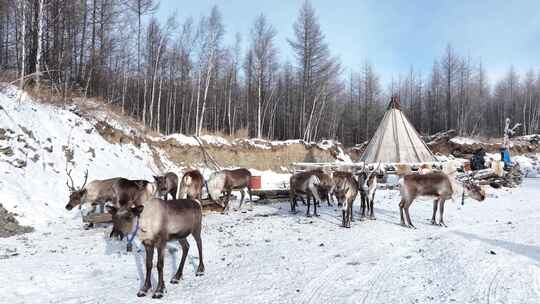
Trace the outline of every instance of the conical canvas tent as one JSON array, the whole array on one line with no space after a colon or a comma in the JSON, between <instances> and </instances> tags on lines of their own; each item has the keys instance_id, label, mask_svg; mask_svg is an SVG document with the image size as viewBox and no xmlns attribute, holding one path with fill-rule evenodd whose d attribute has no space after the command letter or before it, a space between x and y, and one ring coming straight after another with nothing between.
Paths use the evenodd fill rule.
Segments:
<instances>
[{"instance_id":1,"label":"conical canvas tent","mask_svg":"<svg viewBox=\"0 0 540 304\"><path fill-rule=\"evenodd\" d=\"M367 163L403 163L407 164L436 162L434 155L423 141L418 133L400 109L399 98L393 96L387 110L380 124L361 157L361 161Z\"/></svg>"}]
</instances>

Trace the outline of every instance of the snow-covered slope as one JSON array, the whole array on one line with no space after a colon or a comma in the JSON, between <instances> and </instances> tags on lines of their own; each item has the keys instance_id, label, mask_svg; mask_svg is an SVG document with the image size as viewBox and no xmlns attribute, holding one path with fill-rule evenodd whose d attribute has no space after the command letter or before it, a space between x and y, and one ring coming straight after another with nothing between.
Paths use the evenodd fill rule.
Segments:
<instances>
[{"instance_id":1,"label":"snow-covered slope","mask_svg":"<svg viewBox=\"0 0 540 304\"><path fill-rule=\"evenodd\" d=\"M143 178L150 179L157 170L149 147L144 143L139 147L129 144L111 144L98 134L93 124L69 110L56 106L33 102L31 97L12 86L4 86L0 91L0 202L10 211L18 213L20 222L34 226L38 228L50 222L67 217L76 217L80 215L76 211L68 212L64 209L68 196L66 166L74 179L76 186L82 183L85 170L89 171L89 180L121 176L129 178Z\"/></svg>"}]
</instances>

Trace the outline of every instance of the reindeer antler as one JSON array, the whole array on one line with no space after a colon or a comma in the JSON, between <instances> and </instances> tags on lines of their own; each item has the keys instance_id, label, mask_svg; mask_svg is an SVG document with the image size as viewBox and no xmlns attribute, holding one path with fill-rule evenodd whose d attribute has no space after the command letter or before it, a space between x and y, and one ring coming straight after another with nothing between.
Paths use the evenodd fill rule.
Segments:
<instances>
[{"instance_id":1,"label":"reindeer antler","mask_svg":"<svg viewBox=\"0 0 540 304\"><path fill-rule=\"evenodd\" d=\"M67 177L70 179L66 181L66 184L68 188L71 192L79 191L83 189L84 189L85 186L87 182L88 176L88 169L85 170L84 180L83 185L79 188L77 189L75 186L73 179L71 175L72 169L68 170L66 168ZM70 186L69 181L71 181L71 185Z\"/></svg>"},{"instance_id":2,"label":"reindeer antler","mask_svg":"<svg viewBox=\"0 0 540 304\"><path fill-rule=\"evenodd\" d=\"M85 189L84 188L87 182L88 176L88 169L86 169L85 172L83 185L81 186L79 190Z\"/></svg>"},{"instance_id":3,"label":"reindeer antler","mask_svg":"<svg viewBox=\"0 0 540 304\"><path fill-rule=\"evenodd\" d=\"M70 179L66 180L66 184L68 188L71 192L76 191L76 189L75 189L73 180L71 176L71 171L73 170L69 170L69 172L66 167L66 169L67 177ZM71 181L71 185L70 186L69 181Z\"/></svg>"}]
</instances>

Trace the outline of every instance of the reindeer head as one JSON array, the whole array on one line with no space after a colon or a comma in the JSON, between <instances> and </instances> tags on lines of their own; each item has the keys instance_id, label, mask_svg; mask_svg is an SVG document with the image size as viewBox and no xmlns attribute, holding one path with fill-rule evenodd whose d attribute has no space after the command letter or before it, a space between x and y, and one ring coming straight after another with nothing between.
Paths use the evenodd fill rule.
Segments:
<instances>
[{"instance_id":1,"label":"reindeer head","mask_svg":"<svg viewBox=\"0 0 540 304\"><path fill-rule=\"evenodd\" d=\"M463 184L464 190L467 195L474 199L478 201L482 201L485 200L486 194L485 196L485 191L478 185L471 180L466 180Z\"/></svg>"},{"instance_id":2,"label":"reindeer head","mask_svg":"<svg viewBox=\"0 0 540 304\"><path fill-rule=\"evenodd\" d=\"M361 190L367 192L371 186L377 183L377 179L376 181L377 175L381 172L379 171L381 163L379 162L377 166L373 170L369 171L368 167L364 167L362 171L363 175L363 179L361 183L359 179L359 183Z\"/></svg>"},{"instance_id":3,"label":"reindeer head","mask_svg":"<svg viewBox=\"0 0 540 304\"><path fill-rule=\"evenodd\" d=\"M317 184L317 189L321 197L326 197L331 191L334 186L334 183L332 177L328 174L321 170L321 171L316 173L317 178L318 177L319 181Z\"/></svg>"},{"instance_id":4,"label":"reindeer head","mask_svg":"<svg viewBox=\"0 0 540 304\"><path fill-rule=\"evenodd\" d=\"M364 163L360 171L355 174L357 179L359 190L366 191L367 191L367 187L365 190L364 187L365 185L369 174L368 170L365 165L365 163Z\"/></svg>"},{"instance_id":5,"label":"reindeer head","mask_svg":"<svg viewBox=\"0 0 540 304\"><path fill-rule=\"evenodd\" d=\"M107 211L112 215L113 229L113 233L110 233L122 238L132 232L134 228L134 222L135 218L141 214L144 208L144 205L134 205L132 200L130 201L127 206L118 208L118 207L110 205L106 205Z\"/></svg>"},{"instance_id":6,"label":"reindeer head","mask_svg":"<svg viewBox=\"0 0 540 304\"><path fill-rule=\"evenodd\" d=\"M162 175L164 176L153 176L154 178L155 185L157 189L157 194L161 196L165 195L167 192L167 180L166 176Z\"/></svg>"},{"instance_id":7,"label":"reindeer head","mask_svg":"<svg viewBox=\"0 0 540 304\"><path fill-rule=\"evenodd\" d=\"M66 184L70 192L69 201L67 205L64 207L68 210L70 210L79 205L82 203L83 197L86 193L86 191L85 186L87 181L88 175L88 170L85 171L84 181L82 186L77 188L74 185L73 178L72 180L71 174L71 170L69 170L68 172L67 170L68 181L67 179ZM70 182L71 180L71 184L70 186Z\"/></svg>"}]
</instances>

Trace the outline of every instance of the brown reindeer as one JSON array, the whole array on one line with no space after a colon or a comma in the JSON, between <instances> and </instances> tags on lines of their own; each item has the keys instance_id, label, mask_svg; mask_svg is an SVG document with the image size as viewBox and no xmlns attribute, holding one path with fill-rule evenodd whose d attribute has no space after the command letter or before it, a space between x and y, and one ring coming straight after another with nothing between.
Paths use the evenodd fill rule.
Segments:
<instances>
[{"instance_id":1,"label":"brown reindeer","mask_svg":"<svg viewBox=\"0 0 540 304\"><path fill-rule=\"evenodd\" d=\"M115 200L112 205L107 205L108 209L111 206L117 209L122 208L128 208L132 203L134 201L143 199L146 200L156 196L157 192L157 187L148 181L144 180L129 180L124 178L120 178L112 185L115 196ZM125 235L121 230L117 229L114 224L110 236L111 238L115 236L122 240Z\"/></svg>"},{"instance_id":2,"label":"brown reindeer","mask_svg":"<svg viewBox=\"0 0 540 304\"><path fill-rule=\"evenodd\" d=\"M437 223L435 218L437 210L439 210L439 221L438 225L447 227L443 219L444 209L444 205L445 201L451 198L455 193L448 175L440 172L422 174L409 174L402 177L400 181L400 186L401 200L399 204L400 210L400 217L401 225L411 228L415 228L411 221L409 213L409 207L418 196L430 196L435 198L433 205L433 213L431 223L435 226ZM479 186L470 181L463 182L463 195L467 194L477 201L483 201L485 198L485 193ZM404 215L405 215L407 222L405 222Z\"/></svg>"},{"instance_id":3,"label":"brown reindeer","mask_svg":"<svg viewBox=\"0 0 540 304\"><path fill-rule=\"evenodd\" d=\"M178 191L176 196L178 199L183 198L197 199L199 200L201 199L203 184L204 186L204 178L201 173L197 170L188 171L184 174L178 187Z\"/></svg>"},{"instance_id":4,"label":"brown reindeer","mask_svg":"<svg viewBox=\"0 0 540 304\"><path fill-rule=\"evenodd\" d=\"M154 180L158 191L158 195L162 197L166 200L168 199L168 194L170 194L174 200L176 197L178 186L178 177L174 172L169 172L161 176L154 176Z\"/></svg>"},{"instance_id":5,"label":"brown reindeer","mask_svg":"<svg viewBox=\"0 0 540 304\"><path fill-rule=\"evenodd\" d=\"M241 209L245 195L244 189L247 188L251 203L252 201L252 195L250 182L251 176L250 171L244 168L232 170L223 170L212 174L209 179L207 185L210 199L221 205L224 208L222 213L227 213L229 208L229 201L232 190L240 190L241 194L239 209ZM225 193L225 200L220 199L220 194Z\"/></svg>"},{"instance_id":6,"label":"brown reindeer","mask_svg":"<svg viewBox=\"0 0 540 304\"><path fill-rule=\"evenodd\" d=\"M310 210L310 203L312 196L314 200L314 216L320 216L317 212L317 202L321 202L321 197L327 197L333 186L332 178L321 169L312 170L298 173L291 176L290 181L290 196L291 212L295 213L296 211L297 198L299 197L303 200L302 195L307 196L307 209L306 216L311 217Z\"/></svg>"},{"instance_id":7,"label":"brown reindeer","mask_svg":"<svg viewBox=\"0 0 540 304\"><path fill-rule=\"evenodd\" d=\"M85 172L85 178L82 187L76 187L75 188L70 169L67 173L69 180L67 183L68 189L70 190L69 203L64 207L68 210L71 210L78 205L89 204L95 209L96 205L103 205L109 202L118 205L124 205L127 201L131 200L136 193L144 188L149 182L144 180L130 180L119 177L102 180L94 180L86 185L86 183L88 176L88 171Z\"/></svg>"},{"instance_id":8,"label":"brown reindeer","mask_svg":"<svg viewBox=\"0 0 540 304\"><path fill-rule=\"evenodd\" d=\"M337 171L332 173L332 177L334 182L334 186L333 190L338 202L342 207L342 226L346 228L351 228L351 222L353 219L353 204L358 192L359 187L358 183L351 172L345 172Z\"/></svg>"},{"instance_id":9,"label":"brown reindeer","mask_svg":"<svg viewBox=\"0 0 540 304\"><path fill-rule=\"evenodd\" d=\"M161 298L165 290L165 285L163 275L165 248L168 241L173 240L178 240L182 248L182 257L178 270L169 283L177 284L182 277L184 266L189 249L188 236L192 235L196 242L199 255L199 263L196 274L198 276L203 275L205 270L203 260L201 235L202 209L200 202L196 200L188 199L171 200L167 201L156 198L144 201L146 198L141 197L129 208L117 209L110 205L109 211L113 216L113 222L116 228L126 235L130 234L131 241L137 235L145 248L146 254L146 274L144 284L137 294L138 298L145 296L151 287L151 274L153 262L154 249L157 248L158 259L157 263L158 277L158 284L151 298Z\"/></svg>"}]
</instances>

